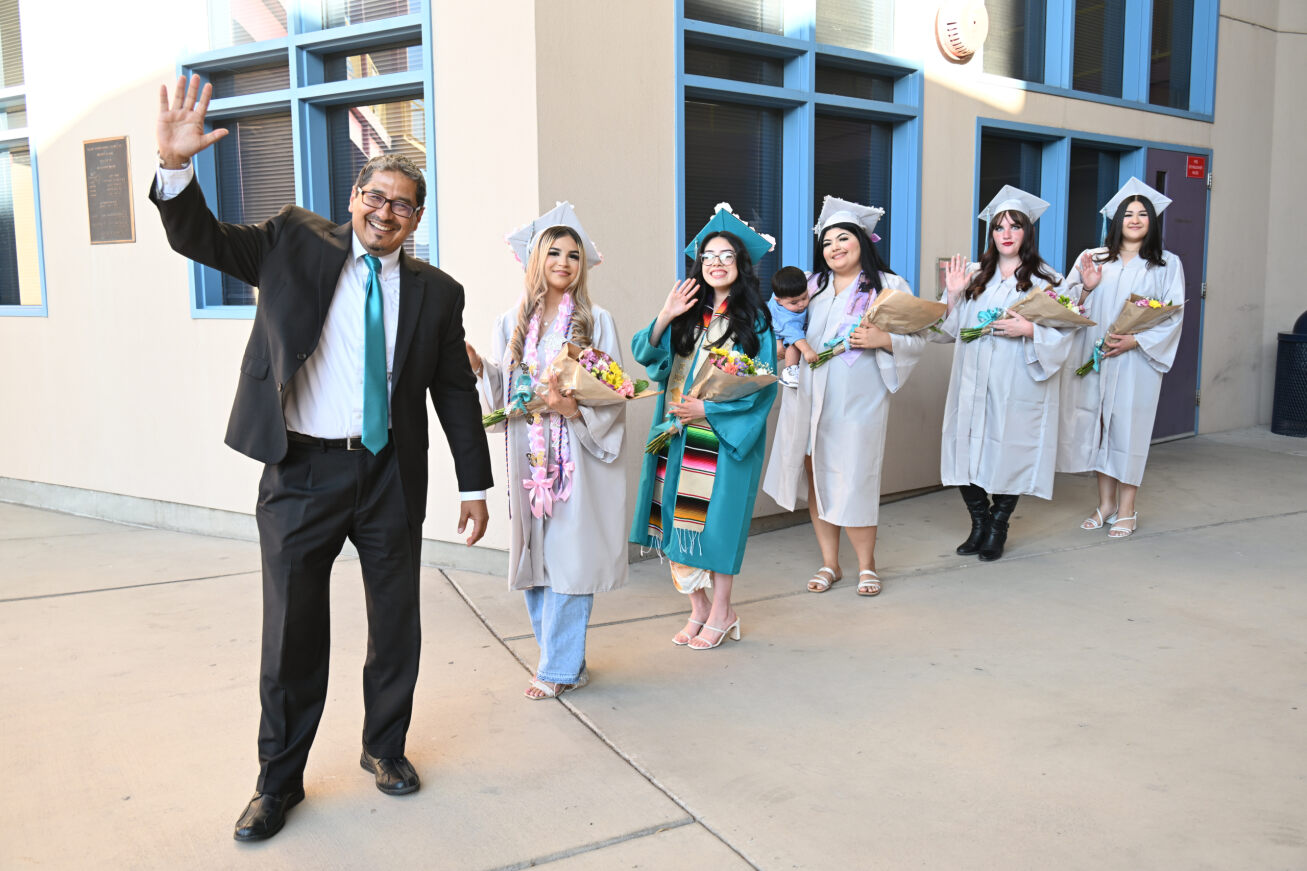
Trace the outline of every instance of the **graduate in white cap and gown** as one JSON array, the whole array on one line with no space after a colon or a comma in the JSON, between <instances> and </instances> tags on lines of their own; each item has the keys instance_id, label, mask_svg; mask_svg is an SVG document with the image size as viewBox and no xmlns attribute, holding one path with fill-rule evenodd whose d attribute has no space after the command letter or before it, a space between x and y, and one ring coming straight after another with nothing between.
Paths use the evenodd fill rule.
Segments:
<instances>
[{"instance_id":1,"label":"graduate in white cap and gown","mask_svg":"<svg viewBox=\"0 0 1307 871\"><path fill-rule=\"evenodd\" d=\"M1058 432L1059 381L1056 377L1068 359L1074 330L1033 323L1007 309L1031 290L1060 285L1062 277L1040 258L1033 236L1033 225L1050 203L1007 184L977 217L987 222L988 241L979 263L969 266L961 255L953 257L946 271L948 314L933 340L956 342L944 417L941 450L941 482L946 486L958 486L972 520L971 534L955 551L961 555L977 554L984 561L1001 558L1010 520L1020 495L1052 497ZM968 343L958 340L961 329L991 324L993 331Z\"/></svg>"},{"instance_id":2,"label":"graduate in white cap and gown","mask_svg":"<svg viewBox=\"0 0 1307 871\"><path fill-rule=\"evenodd\" d=\"M1081 524L1081 529L1096 530L1110 524L1109 537L1124 538L1137 529L1136 495L1144 473L1163 375L1170 370L1178 347L1183 321L1181 310L1135 335L1107 335L1107 331L1132 294L1178 306L1185 300L1185 280L1180 258L1162 247L1161 214L1172 201L1133 176L1100 211L1108 225L1104 247L1083 251L1067 278L1068 292L1079 295L1096 326L1076 331L1071 362L1074 367L1095 356L1097 365L1083 377L1068 370L1063 376L1057 471L1097 473L1098 507ZM1100 355L1093 352L1099 339L1104 340Z\"/></svg>"},{"instance_id":3,"label":"graduate in white cap and gown","mask_svg":"<svg viewBox=\"0 0 1307 871\"><path fill-rule=\"evenodd\" d=\"M634 357L665 392L659 396L650 436L660 431L669 413L684 425L661 452L645 456L629 541L659 550L669 559L674 588L690 597L691 613L686 626L672 638L674 644L696 650L713 649L729 637L740 640L740 621L731 603L734 576L740 572L765 452L767 420L777 389L775 382L735 401L706 401L684 395L714 347L742 352L776 371L776 343L753 264L774 247L774 241L739 219L724 202L684 251L695 263L687 279L674 285L655 319L632 339Z\"/></svg>"},{"instance_id":4,"label":"graduate in white cap and gown","mask_svg":"<svg viewBox=\"0 0 1307 871\"><path fill-rule=\"evenodd\" d=\"M810 276L807 341L817 351L848 340L848 350L815 369L801 366L798 391L784 396L763 490L782 507L793 511L798 500L806 500L823 563L806 585L810 592L826 592L841 576L839 541L841 528L846 530L859 562L858 594L872 597L882 590L875 559L883 455L891 395L903 387L926 345L924 334L898 335L858 324L879 293L891 288L912 294L910 286L879 257L874 229L885 210L827 196L814 231L819 243L818 269Z\"/></svg>"},{"instance_id":5,"label":"graduate in white cap and gown","mask_svg":"<svg viewBox=\"0 0 1307 871\"><path fill-rule=\"evenodd\" d=\"M523 592L540 651L537 673L525 693L529 699L551 698L589 682L585 659L585 639L594 593L616 589L627 580L628 562L624 533L625 475L619 459L625 433L625 403L589 408L558 392L557 378L548 368L566 342L602 351L621 364L622 343L610 313L590 301L587 272L603 259L566 201L506 238L525 271L525 288L518 303L497 318L488 355L480 356L469 342L468 355L487 412L539 394L549 406L545 413L513 416L491 431L507 431L508 498L510 518L509 587Z\"/></svg>"}]
</instances>

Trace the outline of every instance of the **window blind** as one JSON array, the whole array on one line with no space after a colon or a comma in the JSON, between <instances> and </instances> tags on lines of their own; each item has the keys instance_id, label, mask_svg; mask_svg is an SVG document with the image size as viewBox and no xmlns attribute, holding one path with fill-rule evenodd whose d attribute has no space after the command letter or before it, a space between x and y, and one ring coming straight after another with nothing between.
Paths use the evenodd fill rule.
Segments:
<instances>
[{"instance_id":1,"label":"window blind","mask_svg":"<svg viewBox=\"0 0 1307 871\"><path fill-rule=\"evenodd\" d=\"M1076 0L1072 87L1077 90L1115 97L1122 97L1122 68L1124 48L1124 27L1126 0Z\"/></svg>"},{"instance_id":2,"label":"window blind","mask_svg":"<svg viewBox=\"0 0 1307 871\"><path fill-rule=\"evenodd\" d=\"M222 123L230 132L215 145L219 218L234 223L257 223L273 217L284 205L296 202L293 168L293 151L287 146L292 140L291 115L287 112L229 120ZM223 275L223 305L254 305L257 298L254 288L234 278Z\"/></svg>"},{"instance_id":3,"label":"window blind","mask_svg":"<svg viewBox=\"0 0 1307 871\"><path fill-rule=\"evenodd\" d=\"M780 110L702 101L687 101L685 105L685 244L689 242L712 216L716 203L728 202L739 217L755 229L777 238L777 247L755 265L765 299L770 294L770 276L779 265L781 215L782 123Z\"/></svg>"},{"instance_id":4,"label":"window blind","mask_svg":"<svg viewBox=\"0 0 1307 871\"><path fill-rule=\"evenodd\" d=\"M830 195L867 205L883 207L888 211L877 224L876 233L883 240L876 246L883 259L888 259L893 214L889 210L892 180L892 124L844 117L817 115L815 131L814 192L814 218L819 215L823 198ZM820 268L822 264L820 240L814 237L813 269Z\"/></svg>"},{"instance_id":5,"label":"window blind","mask_svg":"<svg viewBox=\"0 0 1307 871\"><path fill-rule=\"evenodd\" d=\"M1033 82L1043 82L1044 66L1046 19L1046 0L988 0L989 31L983 47L983 70L988 73Z\"/></svg>"}]
</instances>

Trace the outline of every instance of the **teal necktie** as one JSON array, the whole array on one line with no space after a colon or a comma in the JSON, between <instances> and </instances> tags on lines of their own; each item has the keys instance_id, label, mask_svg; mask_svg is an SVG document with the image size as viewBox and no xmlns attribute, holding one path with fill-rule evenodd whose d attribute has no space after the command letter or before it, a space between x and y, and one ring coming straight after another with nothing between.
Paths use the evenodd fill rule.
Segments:
<instances>
[{"instance_id":1,"label":"teal necktie","mask_svg":"<svg viewBox=\"0 0 1307 871\"><path fill-rule=\"evenodd\" d=\"M380 278L380 260L367 253L364 257L369 270L365 300L362 444L375 456L386 446L388 439L388 403L386 342L383 311L383 294Z\"/></svg>"}]
</instances>

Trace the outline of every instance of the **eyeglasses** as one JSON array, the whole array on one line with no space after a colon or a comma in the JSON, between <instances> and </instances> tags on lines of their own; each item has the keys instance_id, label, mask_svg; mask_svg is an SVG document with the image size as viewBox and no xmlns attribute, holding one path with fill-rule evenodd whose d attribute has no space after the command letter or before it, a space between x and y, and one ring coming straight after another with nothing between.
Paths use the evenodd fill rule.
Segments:
<instances>
[{"instance_id":1,"label":"eyeglasses","mask_svg":"<svg viewBox=\"0 0 1307 871\"><path fill-rule=\"evenodd\" d=\"M735 262L736 256L733 251L724 251L722 252L708 251L702 254L700 259L706 265L716 261L723 265L728 266Z\"/></svg>"},{"instance_id":2,"label":"eyeglasses","mask_svg":"<svg viewBox=\"0 0 1307 871\"><path fill-rule=\"evenodd\" d=\"M374 209L380 209L389 204L393 215L400 218L408 218L413 216L417 210L415 206L405 201L396 199L389 199L374 191L366 191L356 187L362 201L367 206Z\"/></svg>"}]
</instances>

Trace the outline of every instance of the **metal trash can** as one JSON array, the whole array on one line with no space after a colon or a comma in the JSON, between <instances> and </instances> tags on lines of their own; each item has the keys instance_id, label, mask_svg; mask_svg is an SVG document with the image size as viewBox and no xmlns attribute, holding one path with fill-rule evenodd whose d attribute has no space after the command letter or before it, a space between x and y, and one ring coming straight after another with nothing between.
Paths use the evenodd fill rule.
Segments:
<instances>
[{"instance_id":1,"label":"metal trash can","mask_svg":"<svg viewBox=\"0 0 1307 871\"><path fill-rule=\"evenodd\" d=\"M1272 433L1295 437L1307 437L1307 313L1303 313L1295 324L1293 332L1279 332L1271 428Z\"/></svg>"}]
</instances>

